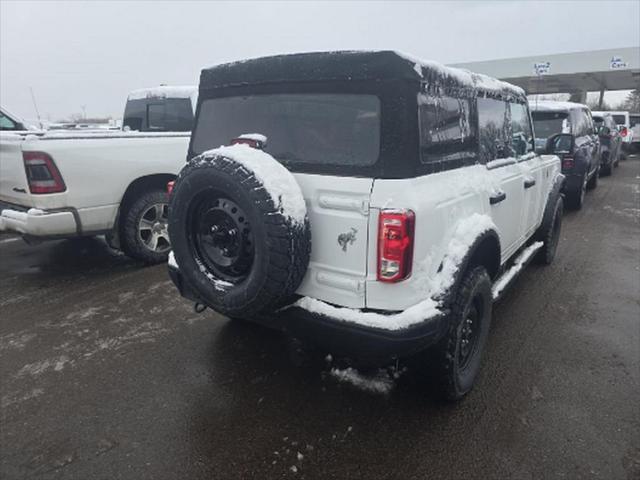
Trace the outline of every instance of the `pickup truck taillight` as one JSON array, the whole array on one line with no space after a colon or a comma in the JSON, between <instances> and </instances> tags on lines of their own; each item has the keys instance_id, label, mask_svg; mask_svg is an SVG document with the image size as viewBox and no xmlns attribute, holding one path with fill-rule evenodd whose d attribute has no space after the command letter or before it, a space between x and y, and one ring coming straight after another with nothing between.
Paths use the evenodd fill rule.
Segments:
<instances>
[{"instance_id":1,"label":"pickup truck taillight","mask_svg":"<svg viewBox=\"0 0 640 480\"><path fill-rule=\"evenodd\" d=\"M41 152L23 152L23 159L30 191L33 194L44 194L57 193L65 191L66 187L61 175L53 160L48 154Z\"/></svg>"},{"instance_id":2,"label":"pickup truck taillight","mask_svg":"<svg viewBox=\"0 0 640 480\"><path fill-rule=\"evenodd\" d=\"M175 183L176 182L172 180L167 183L167 195L170 196L171 196L172 193L174 188Z\"/></svg>"},{"instance_id":3,"label":"pickup truck taillight","mask_svg":"<svg viewBox=\"0 0 640 480\"><path fill-rule=\"evenodd\" d=\"M410 276L413 260L413 251L415 216L411 210L381 210L379 218L378 241L378 263L377 280L384 282L398 282Z\"/></svg>"}]
</instances>

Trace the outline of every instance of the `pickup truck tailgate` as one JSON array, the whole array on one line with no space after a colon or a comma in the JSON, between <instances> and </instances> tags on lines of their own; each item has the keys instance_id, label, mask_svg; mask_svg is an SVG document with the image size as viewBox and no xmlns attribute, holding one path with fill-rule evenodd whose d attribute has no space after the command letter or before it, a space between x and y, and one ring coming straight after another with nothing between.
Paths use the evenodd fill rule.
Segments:
<instances>
[{"instance_id":1,"label":"pickup truck tailgate","mask_svg":"<svg viewBox=\"0 0 640 480\"><path fill-rule=\"evenodd\" d=\"M33 202L34 200L29 191L22 155L22 144L25 138L15 135L5 135L1 136L0 147L0 201L25 206L34 206Z\"/></svg>"}]
</instances>

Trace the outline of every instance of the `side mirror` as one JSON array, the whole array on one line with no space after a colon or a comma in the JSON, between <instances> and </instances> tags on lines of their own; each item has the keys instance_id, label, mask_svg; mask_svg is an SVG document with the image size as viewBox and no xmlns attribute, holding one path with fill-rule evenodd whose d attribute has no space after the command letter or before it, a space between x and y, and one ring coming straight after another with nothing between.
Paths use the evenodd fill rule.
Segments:
<instances>
[{"instance_id":1,"label":"side mirror","mask_svg":"<svg viewBox=\"0 0 640 480\"><path fill-rule=\"evenodd\" d=\"M574 144L574 139L571 134L567 134L561 133L562 134L557 134L548 138L546 145L546 153L558 155L563 154L567 154L572 152Z\"/></svg>"}]
</instances>

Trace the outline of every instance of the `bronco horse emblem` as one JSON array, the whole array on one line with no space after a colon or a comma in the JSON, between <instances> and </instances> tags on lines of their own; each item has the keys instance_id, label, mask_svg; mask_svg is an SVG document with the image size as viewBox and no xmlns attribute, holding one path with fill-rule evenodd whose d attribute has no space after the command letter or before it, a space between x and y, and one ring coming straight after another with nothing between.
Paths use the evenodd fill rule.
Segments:
<instances>
[{"instance_id":1,"label":"bronco horse emblem","mask_svg":"<svg viewBox=\"0 0 640 480\"><path fill-rule=\"evenodd\" d=\"M352 245L355 241L358 230L352 227L351 226L350 232L340 234L337 239L338 244L341 246L343 251L346 252L348 245Z\"/></svg>"}]
</instances>

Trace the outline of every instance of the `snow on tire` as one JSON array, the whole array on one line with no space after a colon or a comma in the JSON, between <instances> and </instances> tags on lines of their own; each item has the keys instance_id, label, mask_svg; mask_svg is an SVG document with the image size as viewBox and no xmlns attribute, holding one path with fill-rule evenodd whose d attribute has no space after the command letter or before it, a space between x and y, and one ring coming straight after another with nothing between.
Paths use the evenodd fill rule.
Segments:
<instances>
[{"instance_id":1,"label":"snow on tire","mask_svg":"<svg viewBox=\"0 0 640 480\"><path fill-rule=\"evenodd\" d=\"M241 144L212 150L192 159L183 169L174 186L169 209L169 232L175 257L185 279L205 305L224 315L243 318L274 310L288 302L299 286L308 266L311 244L311 235L304 199L295 178L287 169L265 152Z\"/></svg>"}]
</instances>

